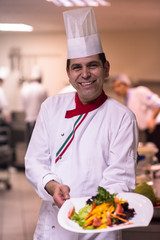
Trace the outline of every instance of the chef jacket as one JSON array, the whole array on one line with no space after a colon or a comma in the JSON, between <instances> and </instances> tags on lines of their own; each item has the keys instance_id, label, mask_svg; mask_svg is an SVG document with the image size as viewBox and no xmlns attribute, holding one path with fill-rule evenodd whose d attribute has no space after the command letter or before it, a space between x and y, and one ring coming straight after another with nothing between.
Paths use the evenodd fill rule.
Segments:
<instances>
[{"instance_id":1,"label":"chef jacket","mask_svg":"<svg viewBox=\"0 0 160 240\"><path fill-rule=\"evenodd\" d=\"M66 110L70 110L75 108L75 93L62 94L48 98L42 105L32 136L25 158L26 176L35 190L43 201L40 212L39 218L34 236L34 240L77 240L94 239L98 240L107 239L116 239L118 232L113 232L97 234L83 234L73 233L63 229L57 222L58 207L54 204L53 199L44 188L47 182L54 180L62 184L67 184L70 188L70 197L83 197L96 195L98 186L102 186L111 193L134 191L135 185L135 169L137 154L138 137L136 120L134 114L127 108L115 100L108 98L101 106L94 110L82 115L69 118L65 118Z\"/></svg>"},{"instance_id":2,"label":"chef jacket","mask_svg":"<svg viewBox=\"0 0 160 240\"><path fill-rule=\"evenodd\" d=\"M147 122L151 117L153 113L153 109L157 107L160 107L160 100L159 96L151 91L147 88L143 86L139 86L139 87L129 89L128 94L126 101L126 105L134 112L136 116L139 129L143 130L147 129L147 125L146 124ZM159 113L155 120L157 125L158 124L160 123L160 115Z\"/></svg>"},{"instance_id":3,"label":"chef jacket","mask_svg":"<svg viewBox=\"0 0 160 240\"><path fill-rule=\"evenodd\" d=\"M40 83L35 81L28 84L23 87L22 86L21 95L21 99L23 108L25 112L25 121L28 122L35 122L37 118L40 108L41 105L43 101L47 98L47 94L45 89L44 88Z\"/></svg>"}]
</instances>

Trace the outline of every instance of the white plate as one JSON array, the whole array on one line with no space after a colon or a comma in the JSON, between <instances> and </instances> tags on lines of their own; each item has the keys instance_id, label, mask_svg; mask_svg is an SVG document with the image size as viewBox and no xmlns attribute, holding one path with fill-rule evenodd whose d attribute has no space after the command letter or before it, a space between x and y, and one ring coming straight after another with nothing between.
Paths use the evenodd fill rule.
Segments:
<instances>
[{"instance_id":1,"label":"white plate","mask_svg":"<svg viewBox=\"0 0 160 240\"><path fill-rule=\"evenodd\" d=\"M150 200L144 196L139 194L133 193L118 193L120 194L116 195L124 200L127 200L129 204L129 208L134 208L136 213L136 214L132 219L128 220L134 224L132 224L127 225L123 224L112 227L108 227L105 229L97 229L90 230L86 229L86 230L82 229L78 224L68 218L68 213L71 207L74 206L77 213L78 213L79 209L80 209L85 206L86 202L90 197L78 198L72 198L66 201L65 202L60 209L58 215L58 221L61 226L65 229L73 232L82 233L94 233L112 231L120 230L128 228L147 226L148 226L152 218L153 214L153 206Z\"/></svg>"}]
</instances>

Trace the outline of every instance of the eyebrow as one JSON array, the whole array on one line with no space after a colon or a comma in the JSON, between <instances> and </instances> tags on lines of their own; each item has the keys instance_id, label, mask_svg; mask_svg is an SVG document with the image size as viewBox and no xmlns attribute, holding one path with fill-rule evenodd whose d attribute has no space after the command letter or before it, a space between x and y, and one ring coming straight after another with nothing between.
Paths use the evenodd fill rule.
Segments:
<instances>
[{"instance_id":1,"label":"eyebrow","mask_svg":"<svg viewBox=\"0 0 160 240\"><path fill-rule=\"evenodd\" d=\"M72 67L82 65L79 63L75 63L70 66Z\"/></svg>"},{"instance_id":2,"label":"eyebrow","mask_svg":"<svg viewBox=\"0 0 160 240\"><path fill-rule=\"evenodd\" d=\"M92 61L86 64L88 65L95 64L100 65L100 62L95 60Z\"/></svg>"},{"instance_id":3,"label":"eyebrow","mask_svg":"<svg viewBox=\"0 0 160 240\"><path fill-rule=\"evenodd\" d=\"M87 66L94 64L100 65L100 62L95 60L91 61L85 64ZM75 63L71 65L72 70L74 67L79 67L83 65L80 63Z\"/></svg>"}]
</instances>

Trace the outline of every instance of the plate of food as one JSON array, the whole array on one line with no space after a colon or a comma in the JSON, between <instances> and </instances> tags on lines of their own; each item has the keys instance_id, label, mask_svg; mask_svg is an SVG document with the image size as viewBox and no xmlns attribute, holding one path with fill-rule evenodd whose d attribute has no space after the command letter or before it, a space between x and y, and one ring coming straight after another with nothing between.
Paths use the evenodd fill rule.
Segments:
<instances>
[{"instance_id":1,"label":"plate of food","mask_svg":"<svg viewBox=\"0 0 160 240\"><path fill-rule=\"evenodd\" d=\"M111 194L101 187L98 187L98 191L97 195L91 197L73 198L66 200L60 209L58 215L58 221L61 226L65 229L73 232L82 233L94 233L110 231L122 230L128 228L148 226L152 218L153 214L153 205L151 201L146 197L140 194L134 193L127 193Z\"/></svg>"}]
</instances>

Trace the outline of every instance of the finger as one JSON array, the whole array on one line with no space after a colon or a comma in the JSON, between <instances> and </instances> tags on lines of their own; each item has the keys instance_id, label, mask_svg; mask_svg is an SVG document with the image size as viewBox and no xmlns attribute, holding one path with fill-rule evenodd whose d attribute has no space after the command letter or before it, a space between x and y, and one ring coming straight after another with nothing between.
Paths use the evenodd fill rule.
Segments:
<instances>
[{"instance_id":1,"label":"finger","mask_svg":"<svg viewBox=\"0 0 160 240\"><path fill-rule=\"evenodd\" d=\"M69 191L70 193L70 189L67 185L63 185L61 189L62 193L64 199L66 200L70 198Z\"/></svg>"},{"instance_id":2,"label":"finger","mask_svg":"<svg viewBox=\"0 0 160 240\"><path fill-rule=\"evenodd\" d=\"M54 200L56 205L60 208L63 204L65 200L63 196L61 196L63 195L59 193L55 193L53 197Z\"/></svg>"}]
</instances>

